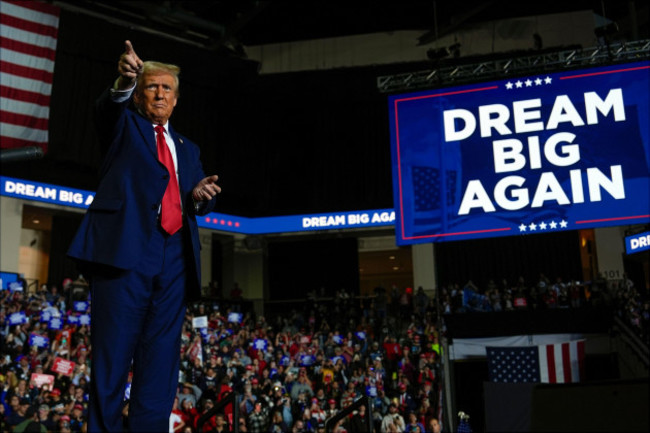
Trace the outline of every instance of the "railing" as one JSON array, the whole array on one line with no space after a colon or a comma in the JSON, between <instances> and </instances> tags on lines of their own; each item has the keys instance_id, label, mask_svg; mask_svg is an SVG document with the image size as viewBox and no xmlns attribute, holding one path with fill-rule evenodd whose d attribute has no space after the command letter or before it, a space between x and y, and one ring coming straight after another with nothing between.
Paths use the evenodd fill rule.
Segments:
<instances>
[{"instance_id":1,"label":"railing","mask_svg":"<svg viewBox=\"0 0 650 433\"><path fill-rule=\"evenodd\" d=\"M232 404L233 408L232 428L228 430L234 433L239 433L239 406L237 403L237 396L235 392L231 392L216 402L214 407L199 417L197 421L196 431L202 431L204 424L213 416L223 411L223 410L228 404Z\"/></svg>"},{"instance_id":2,"label":"railing","mask_svg":"<svg viewBox=\"0 0 650 433\"><path fill-rule=\"evenodd\" d=\"M650 366L650 349L647 343L642 340L631 328L626 322L616 315L615 320L616 329L620 332L620 339L634 352L638 359L642 362L647 370Z\"/></svg>"},{"instance_id":3,"label":"railing","mask_svg":"<svg viewBox=\"0 0 650 433\"><path fill-rule=\"evenodd\" d=\"M561 50L544 51L537 53L514 55L510 53L492 53L480 56L485 60L468 63L463 63L466 59L454 59L447 64L443 64L423 70L377 77L377 88L381 93L411 91L419 89L436 87L501 77L512 73L523 74L530 71L553 70L600 65L616 62L625 62L647 60L650 56L650 40L641 40L618 43L613 43L587 48L573 47Z\"/></svg>"},{"instance_id":4,"label":"railing","mask_svg":"<svg viewBox=\"0 0 650 433\"><path fill-rule=\"evenodd\" d=\"M340 420L348 416L361 406L366 406L366 427L365 431L369 433L373 433L373 420L368 397L362 396L356 400L350 405L340 411L332 417L328 418L325 422L325 431L329 433L333 432L336 426Z\"/></svg>"}]
</instances>

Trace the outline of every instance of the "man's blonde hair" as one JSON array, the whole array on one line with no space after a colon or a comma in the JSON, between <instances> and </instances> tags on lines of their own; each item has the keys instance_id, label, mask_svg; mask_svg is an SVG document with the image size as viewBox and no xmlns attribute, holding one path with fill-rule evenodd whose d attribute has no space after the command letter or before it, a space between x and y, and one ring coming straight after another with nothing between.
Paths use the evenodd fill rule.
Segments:
<instances>
[{"instance_id":1,"label":"man's blonde hair","mask_svg":"<svg viewBox=\"0 0 650 433\"><path fill-rule=\"evenodd\" d=\"M180 69L177 65L169 64L153 61L144 61L143 66L142 73L139 74L137 80L137 85L139 89L143 83L143 79L145 75L154 75L164 73L171 75L174 79L175 87L175 92L178 97L179 93L179 79Z\"/></svg>"}]
</instances>

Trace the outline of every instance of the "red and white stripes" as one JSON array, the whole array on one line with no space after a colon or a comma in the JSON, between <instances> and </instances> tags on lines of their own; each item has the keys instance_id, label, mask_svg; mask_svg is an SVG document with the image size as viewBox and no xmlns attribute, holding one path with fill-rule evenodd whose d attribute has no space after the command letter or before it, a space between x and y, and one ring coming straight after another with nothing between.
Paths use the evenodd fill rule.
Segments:
<instances>
[{"instance_id":1,"label":"red and white stripes","mask_svg":"<svg viewBox=\"0 0 650 433\"><path fill-rule=\"evenodd\" d=\"M585 340L578 340L569 342L539 346L540 379L542 383L573 383L580 382L584 377L584 356Z\"/></svg>"},{"instance_id":2,"label":"red and white stripes","mask_svg":"<svg viewBox=\"0 0 650 433\"><path fill-rule=\"evenodd\" d=\"M46 152L48 143L48 124L59 21L59 8L49 4L33 1L0 0L0 148L12 148L28 146L40 146Z\"/></svg>"}]
</instances>

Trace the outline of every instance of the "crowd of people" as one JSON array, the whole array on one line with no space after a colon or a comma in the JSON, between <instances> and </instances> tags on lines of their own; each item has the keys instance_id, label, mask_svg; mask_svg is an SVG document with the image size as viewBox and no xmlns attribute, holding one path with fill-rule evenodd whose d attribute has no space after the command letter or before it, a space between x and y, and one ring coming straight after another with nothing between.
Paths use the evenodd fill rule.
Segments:
<instances>
[{"instance_id":1,"label":"crowd of people","mask_svg":"<svg viewBox=\"0 0 650 433\"><path fill-rule=\"evenodd\" d=\"M378 289L373 299L385 298L386 304L369 302L340 290L330 305L311 296L306 307L272 317L257 316L240 303L207 301L189 304L183 328L181 350L182 357L177 398L170 419L170 432L233 431L236 422L241 432L324 431L326 420L364 396L368 401L335 426L337 432L365 431L368 420L381 432L438 431L441 404L440 383L440 353L434 305L420 289L415 296L408 292L408 305L391 303L385 291ZM56 287L43 286L35 293L8 290L0 291L0 320L3 345L0 363L1 402L0 407L0 431L26 431L73 432L86 430L92 350L90 343L90 301L72 301L69 282L60 293ZM230 393L234 393L237 410L230 403L217 413L203 416ZM128 419L130 386L126 384L124 396L124 419ZM417 295L426 307L418 309L414 300Z\"/></svg>"},{"instance_id":2,"label":"crowd of people","mask_svg":"<svg viewBox=\"0 0 650 433\"><path fill-rule=\"evenodd\" d=\"M196 302L188 306L182 333L180 377L177 396L170 418L170 432L231 432L236 424L241 432L325 432L325 421L365 396L368 405L359 405L333 427L336 433L366 431L368 421L377 432L440 432L443 405L437 304L421 289L377 288L371 297L353 297L342 289L326 302L311 292L304 306L279 314L258 317L245 303L220 300ZM70 281L59 294L58 288L43 286L36 292L0 290L2 349L0 360L0 431L77 432L86 429L92 349L90 345L89 300L73 301ZM490 282L484 290L469 282L461 288L456 286L441 288L440 312L499 311L521 308L573 308L614 299L621 308L617 311L647 337L649 313L648 302L627 279L612 286L565 284L558 278L553 284L542 276L536 284L527 287L521 279L515 288ZM232 392L234 401L215 411L211 410ZM124 391L124 418L128 420L129 384Z\"/></svg>"},{"instance_id":3,"label":"crowd of people","mask_svg":"<svg viewBox=\"0 0 650 433\"><path fill-rule=\"evenodd\" d=\"M638 290L633 281L626 276L620 280L607 281L600 275L592 281L565 280L559 276L553 282L545 274L540 274L538 279L531 284L527 283L523 277L519 277L514 285L503 279L500 283L490 280L483 286L479 286L469 279L464 285L452 284L440 288L442 314L473 312L492 312L541 309L595 307L607 305L614 308L616 313L648 344L650 332L650 298L647 293Z\"/></svg>"}]
</instances>

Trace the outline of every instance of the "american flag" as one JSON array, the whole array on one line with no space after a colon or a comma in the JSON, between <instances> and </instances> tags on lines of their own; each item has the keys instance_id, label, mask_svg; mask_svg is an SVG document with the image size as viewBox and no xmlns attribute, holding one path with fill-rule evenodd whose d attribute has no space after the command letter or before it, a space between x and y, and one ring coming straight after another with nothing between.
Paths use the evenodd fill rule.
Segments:
<instances>
[{"instance_id":1,"label":"american flag","mask_svg":"<svg viewBox=\"0 0 650 433\"><path fill-rule=\"evenodd\" d=\"M414 201L416 211L428 211L440 208L440 181L439 170L431 167L415 166L412 169Z\"/></svg>"},{"instance_id":2,"label":"american flag","mask_svg":"<svg viewBox=\"0 0 650 433\"><path fill-rule=\"evenodd\" d=\"M584 351L585 339L562 343L536 346L514 347L486 347L490 382L505 383L573 383L581 381L584 377Z\"/></svg>"},{"instance_id":3,"label":"american flag","mask_svg":"<svg viewBox=\"0 0 650 433\"><path fill-rule=\"evenodd\" d=\"M453 170L444 170L444 189L442 184L443 172L437 168L422 166L412 166L413 202L414 217L413 224L423 230L439 227L442 222L442 212L445 207L450 208L454 206L456 202L457 186L457 171ZM445 199L442 195L444 191Z\"/></svg>"},{"instance_id":4,"label":"american flag","mask_svg":"<svg viewBox=\"0 0 650 433\"><path fill-rule=\"evenodd\" d=\"M24 1L0 0L0 134L1 148L14 148L28 146L39 146L46 152L48 141L48 129L50 98L52 86L59 20L59 8L52 5L36 1Z\"/></svg>"}]
</instances>

